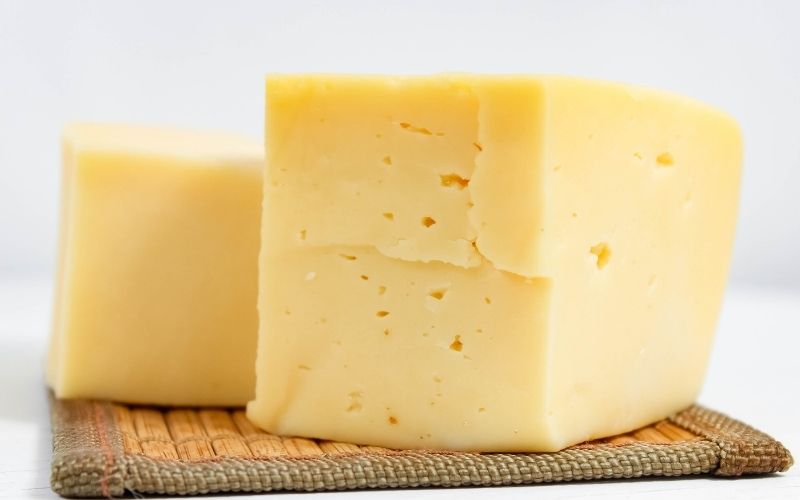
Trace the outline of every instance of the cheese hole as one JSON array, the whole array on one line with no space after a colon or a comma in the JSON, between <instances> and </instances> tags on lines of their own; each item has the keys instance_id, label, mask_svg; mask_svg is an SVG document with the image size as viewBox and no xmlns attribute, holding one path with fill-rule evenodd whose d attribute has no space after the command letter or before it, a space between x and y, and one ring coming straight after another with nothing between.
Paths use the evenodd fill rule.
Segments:
<instances>
[{"instance_id":1,"label":"cheese hole","mask_svg":"<svg viewBox=\"0 0 800 500\"><path fill-rule=\"evenodd\" d=\"M479 407L478 410L479 413L482 413L486 411L486 408L482 407Z\"/></svg>"},{"instance_id":2,"label":"cheese hole","mask_svg":"<svg viewBox=\"0 0 800 500\"><path fill-rule=\"evenodd\" d=\"M386 328L388 329L384 329L383 332L384 336L389 336L391 333L390 329Z\"/></svg>"},{"instance_id":3,"label":"cheese hole","mask_svg":"<svg viewBox=\"0 0 800 500\"><path fill-rule=\"evenodd\" d=\"M436 383L440 383L444 380L438 375L433 377L433 381Z\"/></svg>"},{"instance_id":4,"label":"cheese hole","mask_svg":"<svg viewBox=\"0 0 800 500\"><path fill-rule=\"evenodd\" d=\"M492 301L491 301L490 297L486 297L485 296L484 301L487 305L491 305Z\"/></svg>"},{"instance_id":5,"label":"cheese hole","mask_svg":"<svg viewBox=\"0 0 800 500\"><path fill-rule=\"evenodd\" d=\"M480 143L474 142L472 144L476 149L478 152L482 152L483 150L483 148Z\"/></svg>"},{"instance_id":6,"label":"cheese hole","mask_svg":"<svg viewBox=\"0 0 800 500\"><path fill-rule=\"evenodd\" d=\"M383 157L382 162L386 165L392 165L392 160L391 156L390 156L386 155L388 156Z\"/></svg>"},{"instance_id":7,"label":"cheese hole","mask_svg":"<svg viewBox=\"0 0 800 500\"><path fill-rule=\"evenodd\" d=\"M636 158L640 160L644 159L643 158L643 155L639 152L634 152L633 155Z\"/></svg>"},{"instance_id":8,"label":"cheese hole","mask_svg":"<svg viewBox=\"0 0 800 500\"><path fill-rule=\"evenodd\" d=\"M307 231L305 229L301 229L298 233L298 238L302 241L306 240Z\"/></svg>"},{"instance_id":9,"label":"cheese hole","mask_svg":"<svg viewBox=\"0 0 800 500\"><path fill-rule=\"evenodd\" d=\"M394 219L394 214L391 212L385 212L382 214L384 218L390 221L393 221Z\"/></svg>"},{"instance_id":10,"label":"cheese hole","mask_svg":"<svg viewBox=\"0 0 800 500\"><path fill-rule=\"evenodd\" d=\"M445 296L447 293L447 289L436 289L429 292L429 296L437 300L442 300Z\"/></svg>"},{"instance_id":11,"label":"cheese hole","mask_svg":"<svg viewBox=\"0 0 800 500\"><path fill-rule=\"evenodd\" d=\"M398 420L395 416L389 416L387 420L390 425L394 425L398 424L399 421Z\"/></svg>"},{"instance_id":12,"label":"cheese hole","mask_svg":"<svg viewBox=\"0 0 800 500\"><path fill-rule=\"evenodd\" d=\"M339 256L346 260L352 261L357 260L357 257L353 255L343 254L339 254Z\"/></svg>"},{"instance_id":13,"label":"cheese hole","mask_svg":"<svg viewBox=\"0 0 800 500\"><path fill-rule=\"evenodd\" d=\"M443 187L452 188L456 188L462 190L466 188L469 184L469 180L454 173L449 174L440 174L440 183Z\"/></svg>"},{"instance_id":14,"label":"cheese hole","mask_svg":"<svg viewBox=\"0 0 800 500\"><path fill-rule=\"evenodd\" d=\"M664 167L669 167L675 163L671 154L667 152L659 154L656 158L656 161L659 166Z\"/></svg>"},{"instance_id":15,"label":"cheese hole","mask_svg":"<svg viewBox=\"0 0 800 500\"><path fill-rule=\"evenodd\" d=\"M454 351L459 352L461 352L463 348L463 344L460 339L460 335L456 335L453 341L450 345L449 348Z\"/></svg>"},{"instance_id":16,"label":"cheese hole","mask_svg":"<svg viewBox=\"0 0 800 500\"><path fill-rule=\"evenodd\" d=\"M376 316L382 318L387 316L390 314L389 312L384 310L381 310L376 312Z\"/></svg>"},{"instance_id":17,"label":"cheese hole","mask_svg":"<svg viewBox=\"0 0 800 500\"><path fill-rule=\"evenodd\" d=\"M428 216L421 218L421 221L422 225L428 228L436 224L436 220Z\"/></svg>"},{"instance_id":18,"label":"cheese hole","mask_svg":"<svg viewBox=\"0 0 800 500\"><path fill-rule=\"evenodd\" d=\"M406 122L402 122L398 125L403 129L409 132L422 134L423 135L433 135L431 131L424 127L416 127L409 123Z\"/></svg>"},{"instance_id":19,"label":"cheese hole","mask_svg":"<svg viewBox=\"0 0 800 500\"><path fill-rule=\"evenodd\" d=\"M361 398L362 394L360 391L353 391L348 394L349 404L345 411L349 412L357 412L362 410Z\"/></svg>"},{"instance_id":20,"label":"cheese hole","mask_svg":"<svg viewBox=\"0 0 800 500\"><path fill-rule=\"evenodd\" d=\"M385 286L379 286L378 289L378 295L384 295L387 289Z\"/></svg>"},{"instance_id":21,"label":"cheese hole","mask_svg":"<svg viewBox=\"0 0 800 500\"><path fill-rule=\"evenodd\" d=\"M363 275L360 275L360 279L365 281L369 280L369 276L365 275L361 274Z\"/></svg>"},{"instance_id":22,"label":"cheese hole","mask_svg":"<svg viewBox=\"0 0 800 500\"><path fill-rule=\"evenodd\" d=\"M596 267L599 269L603 269L608 263L611 255L611 251L609 247L606 243L598 243L590 248L590 253L596 256Z\"/></svg>"},{"instance_id":23,"label":"cheese hole","mask_svg":"<svg viewBox=\"0 0 800 500\"><path fill-rule=\"evenodd\" d=\"M310 371L312 369L308 366L302 364L297 366L298 369L306 371Z\"/></svg>"}]
</instances>

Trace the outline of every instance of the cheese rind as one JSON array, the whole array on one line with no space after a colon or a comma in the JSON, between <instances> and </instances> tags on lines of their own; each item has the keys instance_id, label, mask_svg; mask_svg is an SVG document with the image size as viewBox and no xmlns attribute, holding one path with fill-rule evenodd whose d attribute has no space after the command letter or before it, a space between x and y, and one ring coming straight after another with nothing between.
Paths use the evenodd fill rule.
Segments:
<instances>
[{"instance_id":1,"label":"cheese rind","mask_svg":"<svg viewBox=\"0 0 800 500\"><path fill-rule=\"evenodd\" d=\"M738 129L730 118L699 103L670 94L621 85L558 77L487 77L448 75L400 78L328 76L271 77L267 84L267 163L262 235L256 399L248 405L248 417L270 432L402 448L438 448L487 451L548 451L648 424L692 403L702 383L729 261L737 203L741 147Z\"/></svg>"},{"instance_id":2,"label":"cheese rind","mask_svg":"<svg viewBox=\"0 0 800 500\"><path fill-rule=\"evenodd\" d=\"M258 143L224 135L116 125L73 125L65 131L60 247L48 379L57 397L110 399L128 402L173 405L240 405L253 397L257 320L255 309L263 153Z\"/></svg>"}]
</instances>

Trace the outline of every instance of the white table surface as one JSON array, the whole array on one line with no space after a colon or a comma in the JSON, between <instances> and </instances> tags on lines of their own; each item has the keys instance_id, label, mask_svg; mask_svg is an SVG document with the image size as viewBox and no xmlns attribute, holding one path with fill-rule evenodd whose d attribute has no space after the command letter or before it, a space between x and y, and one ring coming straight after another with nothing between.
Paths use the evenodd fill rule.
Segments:
<instances>
[{"instance_id":1,"label":"white table surface","mask_svg":"<svg viewBox=\"0 0 800 500\"><path fill-rule=\"evenodd\" d=\"M800 293L744 288L730 290L727 296L709 372L700 402L751 424L779 439L800 458L800 449L800 394ZM50 433L43 380L44 348L49 327L51 287L48 279L0 277L0 498L33 498L56 497L49 489ZM702 477L683 479L656 479L571 483L502 488L418 489L316 494L327 500L414 498L436 499L503 498L616 498L672 498L679 495L685 499L800 499L800 464L784 474L734 480ZM304 494L268 494L271 499L309 497Z\"/></svg>"}]
</instances>

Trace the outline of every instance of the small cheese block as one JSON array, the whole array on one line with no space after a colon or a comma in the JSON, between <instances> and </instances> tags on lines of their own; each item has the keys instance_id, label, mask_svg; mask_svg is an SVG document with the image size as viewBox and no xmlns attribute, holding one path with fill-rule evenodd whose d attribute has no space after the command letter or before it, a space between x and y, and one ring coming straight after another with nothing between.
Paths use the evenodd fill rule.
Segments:
<instances>
[{"instance_id":1,"label":"small cheese block","mask_svg":"<svg viewBox=\"0 0 800 500\"><path fill-rule=\"evenodd\" d=\"M630 86L558 77L491 77L450 75L429 77L274 76L267 81L267 152L260 277L260 324L256 396L248 407L248 417L269 432L392 447L490 451L549 451L649 424L691 404L699 392L706 366L729 263L738 193L742 141L735 122L720 112L684 97Z\"/></svg>"},{"instance_id":2,"label":"small cheese block","mask_svg":"<svg viewBox=\"0 0 800 500\"><path fill-rule=\"evenodd\" d=\"M253 396L257 321L256 303L263 148L258 142L221 134L116 125L84 125L69 126L64 133L60 240L53 328L47 378L57 397L109 399L128 402L170 405L242 405Z\"/></svg>"}]
</instances>

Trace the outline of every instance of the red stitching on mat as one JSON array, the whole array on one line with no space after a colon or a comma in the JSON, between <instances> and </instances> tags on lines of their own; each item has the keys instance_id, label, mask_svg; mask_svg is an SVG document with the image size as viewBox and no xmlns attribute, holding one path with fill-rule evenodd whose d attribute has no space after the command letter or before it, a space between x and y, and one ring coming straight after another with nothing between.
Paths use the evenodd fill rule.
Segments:
<instances>
[{"instance_id":1,"label":"red stitching on mat","mask_svg":"<svg viewBox=\"0 0 800 500\"><path fill-rule=\"evenodd\" d=\"M95 424L97 428L100 442L101 449L105 456L105 464L103 474L100 482L102 495L107 498L111 498L109 483L110 472L114 462L114 456L108 441L108 435L105 422L101 415L101 406L96 401L93 405L94 410Z\"/></svg>"}]
</instances>

